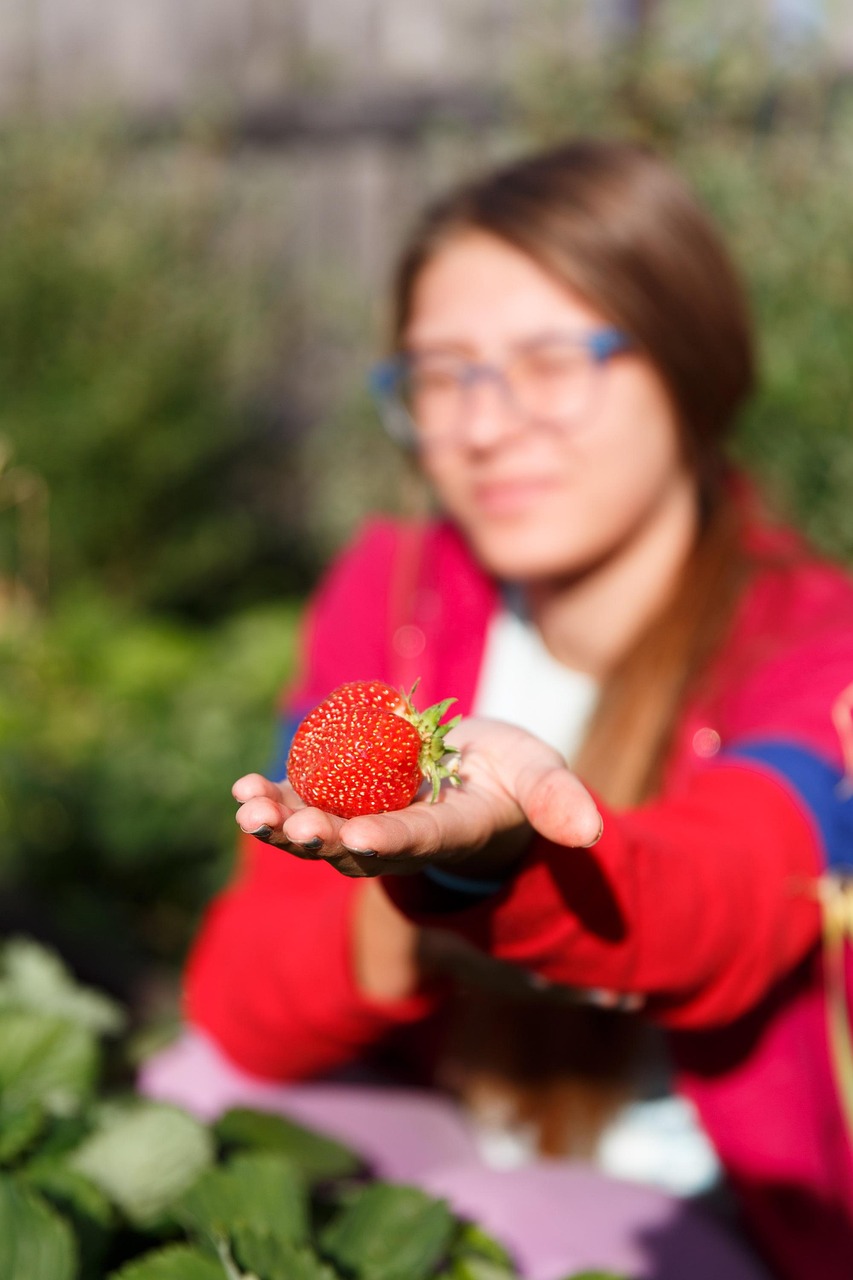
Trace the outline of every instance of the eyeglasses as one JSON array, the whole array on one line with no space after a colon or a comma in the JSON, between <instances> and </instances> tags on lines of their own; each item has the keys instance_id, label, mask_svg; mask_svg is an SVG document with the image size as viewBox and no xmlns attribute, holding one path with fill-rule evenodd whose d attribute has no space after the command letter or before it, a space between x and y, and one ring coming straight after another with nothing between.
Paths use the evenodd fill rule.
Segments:
<instances>
[{"instance_id":1,"label":"eyeglasses","mask_svg":"<svg viewBox=\"0 0 853 1280\"><path fill-rule=\"evenodd\" d=\"M377 364L370 373L370 387L376 399L384 426L392 438L409 448L431 448L456 441L463 425L473 389L480 383L494 383L510 407L530 423L556 428L577 423L589 408L605 365L615 356L631 349L633 344L625 334L611 327L579 334L546 336L521 345L502 366L472 361L450 352L403 353Z\"/></svg>"}]
</instances>

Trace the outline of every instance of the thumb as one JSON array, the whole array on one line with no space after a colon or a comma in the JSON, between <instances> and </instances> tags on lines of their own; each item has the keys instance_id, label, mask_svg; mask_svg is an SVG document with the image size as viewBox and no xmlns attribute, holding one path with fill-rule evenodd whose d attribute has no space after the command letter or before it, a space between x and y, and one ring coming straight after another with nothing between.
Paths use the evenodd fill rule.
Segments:
<instances>
[{"instance_id":1,"label":"thumb","mask_svg":"<svg viewBox=\"0 0 853 1280\"><path fill-rule=\"evenodd\" d=\"M603 819L593 798L577 777L565 765L544 757L526 762L519 771L517 782L517 799L529 823L540 834L555 843L568 847L589 847L597 842L603 831Z\"/></svg>"}]
</instances>

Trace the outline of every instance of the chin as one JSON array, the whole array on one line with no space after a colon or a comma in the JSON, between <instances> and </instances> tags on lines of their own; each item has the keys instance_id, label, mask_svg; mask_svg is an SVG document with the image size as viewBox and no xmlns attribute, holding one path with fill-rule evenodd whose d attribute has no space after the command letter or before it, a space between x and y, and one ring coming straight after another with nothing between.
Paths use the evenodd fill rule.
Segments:
<instances>
[{"instance_id":1,"label":"chin","mask_svg":"<svg viewBox=\"0 0 853 1280\"><path fill-rule=\"evenodd\" d=\"M525 535L523 531L508 529L498 534L491 531L486 535L481 532L469 534L469 540L476 555L488 571L501 580L519 582L533 582L567 578L583 570L584 557L565 548L555 547L553 535Z\"/></svg>"}]
</instances>

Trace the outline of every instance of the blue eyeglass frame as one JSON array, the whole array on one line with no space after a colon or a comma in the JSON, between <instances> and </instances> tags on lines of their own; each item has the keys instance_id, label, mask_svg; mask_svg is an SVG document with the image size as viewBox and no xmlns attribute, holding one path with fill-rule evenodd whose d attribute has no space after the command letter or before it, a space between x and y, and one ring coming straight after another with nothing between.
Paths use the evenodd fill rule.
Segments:
<instances>
[{"instance_id":1,"label":"blue eyeglass frame","mask_svg":"<svg viewBox=\"0 0 853 1280\"><path fill-rule=\"evenodd\" d=\"M413 444L415 437L415 426L404 406L392 402L399 378L408 358L401 353L376 363L368 372L368 387L376 401L385 426L392 438L408 445ZM617 355L632 350L635 344L629 336L616 328L610 327L575 336L578 343L588 351L597 366ZM485 372L493 373L495 365L468 361L468 375L466 382L474 381ZM401 415L405 416L402 428L396 420ZM389 416L389 410L394 410L394 421Z\"/></svg>"}]
</instances>

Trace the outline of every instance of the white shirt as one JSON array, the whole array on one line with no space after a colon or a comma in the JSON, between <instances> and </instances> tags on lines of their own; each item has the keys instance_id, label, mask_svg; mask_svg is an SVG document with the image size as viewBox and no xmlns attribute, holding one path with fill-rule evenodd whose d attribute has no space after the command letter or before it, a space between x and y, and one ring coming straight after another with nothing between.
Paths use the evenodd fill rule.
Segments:
<instances>
[{"instance_id":1,"label":"white shirt","mask_svg":"<svg viewBox=\"0 0 853 1280\"><path fill-rule=\"evenodd\" d=\"M588 675L566 667L552 656L532 623L509 593L504 606L492 619L487 634L483 660L473 706L474 714L504 721L527 730L552 746L569 762L575 757L598 699L599 691L596 681Z\"/></svg>"}]
</instances>

